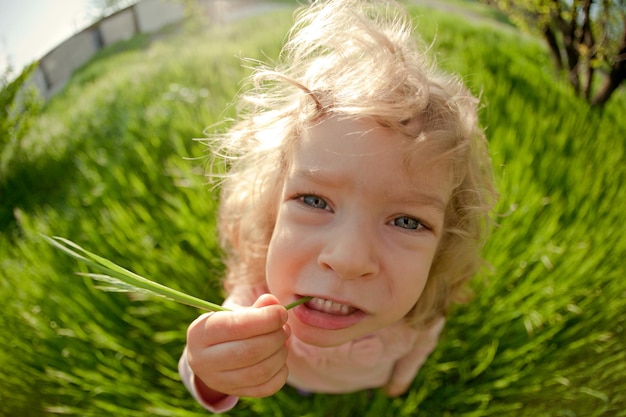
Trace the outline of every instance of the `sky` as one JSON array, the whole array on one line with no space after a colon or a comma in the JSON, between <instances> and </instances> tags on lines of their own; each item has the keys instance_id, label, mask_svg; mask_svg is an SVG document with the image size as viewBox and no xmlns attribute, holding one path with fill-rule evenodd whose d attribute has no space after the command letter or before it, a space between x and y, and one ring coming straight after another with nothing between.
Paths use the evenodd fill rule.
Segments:
<instances>
[{"instance_id":1,"label":"sky","mask_svg":"<svg viewBox=\"0 0 626 417\"><path fill-rule=\"evenodd\" d=\"M94 20L90 15L91 8L89 0L0 0L0 73L1 75L10 63L14 73L20 71L23 66L42 57L68 38L88 26Z\"/></svg>"}]
</instances>

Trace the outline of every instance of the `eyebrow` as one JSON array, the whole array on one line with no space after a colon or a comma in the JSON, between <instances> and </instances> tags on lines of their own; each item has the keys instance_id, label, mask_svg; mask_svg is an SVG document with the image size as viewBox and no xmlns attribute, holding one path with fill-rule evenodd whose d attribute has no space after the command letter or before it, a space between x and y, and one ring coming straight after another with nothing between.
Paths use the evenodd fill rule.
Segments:
<instances>
[{"instance_id":1,"label":"eyebrow","mask_svg":"<svg viewBox=\"0 0 626 417\"><path fill-rule=\"evenodd\" d=\"M447 202L440 196L437 194L417 191L405 197L398 198L394 198L391 195L387 197L393 201L397 201L401 203L420 206L423 207L430 207L441 212L445 212Z\"/></svg>"},{"instance_id":2,"label":"eyebrow","mask_svg":"<svg viewBox=\"0 0 626 417\"><path fill-rule=\"evenodd\" d=\"M430 193L418 190L414 190L408 194L399 197L391 193L390 189L386 189L384 193L385 197L391 201L404 204L408 204L426 207L431 207L444 213L448 202L436 193ZM337 187L344 186L347 181L340 176L328 174L313 168L311 169L301 169L292 171L294 178L300 179L312 182L321 186Z\"/></svg>"},{"instance_id":3,"label":"eyebrow","mask_svg":"<svg viewBox=\"0 0 626 417\"><path fill-rule=\"evenodd\" d=\"M319 169L312 168L308 169L299 169L293 170L293 177L301 179L315 183L320 185L331 186L338 186L346 184L346 181L337 175L332 175L328 173L321 172Z\"/></svg>"}]
</instances>

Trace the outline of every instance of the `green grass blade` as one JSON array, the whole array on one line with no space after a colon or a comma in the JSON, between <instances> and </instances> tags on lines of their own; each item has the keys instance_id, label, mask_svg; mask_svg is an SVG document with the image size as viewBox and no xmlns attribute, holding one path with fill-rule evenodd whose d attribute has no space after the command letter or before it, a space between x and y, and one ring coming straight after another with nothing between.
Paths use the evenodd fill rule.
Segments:
<instances>
[{"instance_id":1,"label":"green grass blade","mask_svg":"<svg viewBox=\"0 0 626 417\"><path fill-rule=\"evenodd\" d=\"M106 280L107 284L119 291L133 291L151 294L169 299L176 302L209 311L228 311L230 310L217 304L212 303L187 294L150 280L128 270L108 260L88 251L71 241L60 237L54 237L42 236L46 241L67 254L83 262L93 269L97 269L104 274L85 274L91 278L102 281Z\"/></svg>"},{"instance_id":2,"label":"green grass blade","mask_svg":"<svg viewBox=\"0 0 626 417\"><path fill-rule=\"evenodd\" d=\"M289 304L284 307L288 310L293 308L308 301L314 297L308 296L300 299L299 300Z\"/></svg>"}]
</instances>

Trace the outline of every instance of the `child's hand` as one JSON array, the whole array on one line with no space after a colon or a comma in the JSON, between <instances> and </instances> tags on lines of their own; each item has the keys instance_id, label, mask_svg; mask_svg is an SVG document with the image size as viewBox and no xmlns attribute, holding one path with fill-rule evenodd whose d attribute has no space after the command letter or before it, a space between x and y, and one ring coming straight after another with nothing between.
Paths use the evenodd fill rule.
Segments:
<instances>
[{"instance_id":1,"label":"child's hand","mask_svg":"<svg viewBox=\"0 0 626 417\"><path fill-rule=\"evenodd\" d=\"M287 323L287 311L273 295L265 294L258 298L252 307L231 312L218 312L202 315L189 326L187 334L187 352L189 365L196 376L199 392L209 403L214 403L228 395L243 397L264 397L274 394L285 384L288 374L286 363L287 353L286 341L290 334Z\"/></svg>"}]
</instances>

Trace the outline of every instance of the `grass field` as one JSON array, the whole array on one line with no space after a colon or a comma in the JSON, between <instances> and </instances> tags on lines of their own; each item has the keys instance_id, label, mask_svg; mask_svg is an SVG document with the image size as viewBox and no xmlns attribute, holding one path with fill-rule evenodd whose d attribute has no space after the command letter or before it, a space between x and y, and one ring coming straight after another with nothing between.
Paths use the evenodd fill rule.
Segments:
<instances>
[{"instance_id":1,"label":"grass field","mask_svg":"<svg viewBox=\"0 0 626 417\"><path fill-rule=\"evenodd\" d=\"M0 326L0 416L72 415L77 416L199 416L207 414L188 396L175 370L183 346L186 326L199 312L167 301L98 291L88 279L72 274L85 268L45 243L39 233L65 237L136 272L205 299L220 302L222 265L213 222L217 195L202 177L206 149L192 138L202 137L204 128L234 114L229 106L248 71L238 57L275 58L292 19L288 9L205 32L173 35L148 45L143 38L120 45L80 70L62 93L50 101L22 142L2 148L0 188L0 303L5 306ZM475 300L453 310L442 341L405 396L391 400L376 392L302 397L288 387L269 399L243 399L231 415L319 416L626 416L626 239L622 236L626 217L626 157L626 95L623 89L601 113L588 107L555 78L545 48L529 37L468 23L461 18L414 8L424 38L433 44L441 67L460 73L474 92L483 96L482 122L487 128L501 197L496 216L498 227L484 252L493 267L475 280Z\"/></svg>"}]
</instances>

